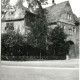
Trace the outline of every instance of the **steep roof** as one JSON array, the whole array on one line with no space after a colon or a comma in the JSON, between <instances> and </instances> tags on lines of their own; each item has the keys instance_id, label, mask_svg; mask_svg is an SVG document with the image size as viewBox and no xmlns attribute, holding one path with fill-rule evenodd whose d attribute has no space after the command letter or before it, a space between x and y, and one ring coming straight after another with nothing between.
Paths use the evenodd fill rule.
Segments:
<instances>
[{"instance_id":1,"label":"steep roof","mask_svg":"<svg viewBox=\"0 0 80 80\"><path fill-rule=\"evenodd\" d=\"M75 21L76 22L80 21L79 20L78 17L74 14L73 13Z\"/></svg>"},{"instance_id":2,"label":"steep roof","mask_svg":"<svg viewBox=\"0 0 80 80\"><path fill-rule=\"evenodd\" d=\"M80 17L78 19L80 24Z\"/></svg>"},{"instance_id":3,"label":"steep roof","mask_svg":"<svg viewBox=\"0 0 80 80\"><path fill-rule=\"evenodd\" d=\"M16 6L12 7L11 6L6 10L7 9L2 9L2 20L12 20L24 18L25 13L25 9L24 11L21 7ZM5 11L5 12L4 13L4 11Z\"/></svg>"},{"instance_id":4,"label":"steep roof","mask_svg":"<svg viewBox=\"0 0 80 80\"><path fill-rule=\"evenodd\" d=\"M25 17L25 12L27 11L31 13L31 14L38 15L38 14L40 11L40 9L39 8L35 8L37 9L32 12L31 11L30 12L31 8L34 8L29 6L28 8L27 8L23 6L22 1L23 0L18 1L20 2L16 2L18 3L14 6L13 7L9 5L6 6L8 6L6 10L6 8L2 8L1 12L2 10L2 21L9 20L7 21L12 20L10 21L14 20L12 21L22 19ZM14 14L14 15L9 13L13 12ZM39 5L39 7L40 7L40 6Z\"/></svg>"},{"instance_id":5,"label":"steep roof","mask_svg":"<svg viewBox=\"0 0 80 80\"><path fill-rule=\"evenodd\" d=\"M68 5L70 6L69 1L66 1L58 4L56 4L55 5L45 8L46 12L47 10L46 18L47 16L47 21L48 23L52 23L58 21L61 15L62 14L67 11L65 9L67 4Z\"/></svg>"}]
</instances>

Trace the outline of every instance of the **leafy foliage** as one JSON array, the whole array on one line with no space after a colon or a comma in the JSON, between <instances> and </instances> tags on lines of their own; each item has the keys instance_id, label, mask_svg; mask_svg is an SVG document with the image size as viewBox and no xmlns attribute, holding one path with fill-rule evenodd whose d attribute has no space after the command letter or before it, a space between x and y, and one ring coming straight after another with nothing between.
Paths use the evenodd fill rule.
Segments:
<instances>
[{"instance_id":1,"label":"leafy foliage","mask_svg":"<svg viewBox=\"0 0 80 80\"><path fill-rule=\"evenodd\" d=\"M5 34L2 34L1 39L2 42L1 43L2 49L1 47L2 51L1 49L2 53L2 55L17 55L22 53L21 50L21 46L23 46L24 41L23 40L23 36L18 34L19 33L16 33L12 31L9 32Z\"/></svg>"},{"instance_id":2,"label":"leafy foliage","mask_svg":"<svg viewBox=\"0 0 80 80\"><path fill-rule=\"evenodd\" d=\"M60 42L58 41L63 42L67 37L67 36L64 32L62 28L60 26L56 27L52 30L51 35L51 40L54 44L56 39L57 41L55 42Z\"/></svg>"},{"instance_id":3,"label":"leafy foliage","mask_svg":"<svg viewBox=\"0 0 80 80\"><path fill-rule=\"evenodd\" d=\"M24 56L22 55L26 56L24 55L33 56L43 56L41 55L45 56L47 55L46 52L46 40L47 38L49 42L53 42L52 43L49 47L48 54L49 52L48 56L54 56L52 55L61 56L66 55L68 53L70 45L65 41L67 36L64 32L62 28L60 28L60 26L54 28L50 34L48 35L47 21L45 15L46 11L45 13L45 10L43 10L41 5L39 1L37 0L36 0L39 6L39 9L37 14L32 13L28 11L26 11L25 19L26 25L26 26L30 27L30 33L27 34L27 42L24 41L24 37L17 33L16 35L16 33L12 31L11 33L11 31L6 34L3 34L1 39L2 41L1 46L2 44L2 55L15 56ZM21 4L21 0L19 4L18 2L19 6ZM43 54L40 54L41 53Z\"/></svg>"},{"instance_id":4,"label":"leafy foliage","mask_svg":"<svg viewBox=\"0 0 80 80\"><path fill-rule=\"evenodd\" d=\"M44 12L39 2L38 3L40 6L40 8L37 15L27 12L26 11L26 15L25 18L26 16L25 22L26 20L26 25L30 27L31 27L31 32L28 36L28 43L30 43L30 44L40 48L41 49L45 47L46 45L46 40L47 30L46 21L45 17Z\"/></svg>"},{"instance_id":5,"label":"leafy foliage","mask_svg":"<svg viewBox=\"0 0 80 80\"><path fill-rule=\"evenodd\" d=\"M49 39L52 43L51 48L50 46L50 51L52 51L50 54L54 55L58 55L58 56L62 55L66 55L66 53L68 53L69 48L69 44L67 44L65 40L66 40L67 36L64 32L62 28L61 29L59 25L58 27L55 27L50 34ZM52 50L52 49L53 49L54 50Z\"/></svg>"}]
</instances>

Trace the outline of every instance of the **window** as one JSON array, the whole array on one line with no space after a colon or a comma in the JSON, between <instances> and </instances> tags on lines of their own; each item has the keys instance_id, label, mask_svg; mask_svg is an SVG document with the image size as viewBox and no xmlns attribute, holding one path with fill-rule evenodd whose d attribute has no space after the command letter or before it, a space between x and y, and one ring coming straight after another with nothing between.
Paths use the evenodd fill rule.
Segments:
<instances>
[{"instance_id":1,"label":"window","mask_svg":"<svg viewBox=\"0 0 80 80\"><path fill-rule=\"evenodd\" d=\"M6 23L5 31L6 30L14 30L14 26L13 23Z\"/></svg>"},{"instance_id":2,"label":"window","mask_svg":"<svg viewBox=\"0 0 80 80\"><path fill-rule=\"evenodd\" d=\"M13 13L15 12L11 11L7 14L11 16L15 14Z\"/></svg>"},{"instance_id":3,"label":"window","mask_svg":"<svg viewBox=\"0 0 80 80\"><path fill-rule=\"evenodd\" d=\"M71 14L68 13L67 16L67 18L71 20Z\"/></svg>"},{"instance_id":4,"label":"window","mask_svg":"<svg viewBox=\"0 0 80 80\"><path fill-rule=\"evenodd\" d=\"M14 15L14 12L11 12L11 15Z\"/></svg>"},{"instance_id":5,"label":"window","mask_svg":"<svg viewBox=\"0 0 80 80\"><path fill-rule=\"evenodd\" d=\"M74 26L73 28L73 32L76 32L76 28Z\"/></svg>"},{"instance_id":6,"label":"window","mask_svg":"<svg viewBox=\"0 0 80 80\"><path fill-rule=\"evenodd\" d=\"M69 35L73 34L72 33L72 29L69 29Z\"/></svg>"},{"instance_id":7,"label":"window","mask_svg":"<svg viewBox=\"0 0 80 80\"><path fill-rule=\"evenodd\" d=\"M10 23L10 28L8 29L13 30L14 30L14 26L13 23Z\"/></svg>"},{"instance_id":8,"label":"window","mask_svg":"<svg viewBox=\"0 0 80 80\"><path fill-rule=\"evenodd\" d=\"M65 31L65 27L66 27L64 24L63 28Z\"/></svg>"},{"instance_id":9,"label":"window","mask_svg":"<svg viewBox=\"0 0 80 80\"><path fill-rule=\"evenodd\" d=\"M66 29L66 26L62 24L63 31L64 30Z\"/></svg>"}]
</instances>

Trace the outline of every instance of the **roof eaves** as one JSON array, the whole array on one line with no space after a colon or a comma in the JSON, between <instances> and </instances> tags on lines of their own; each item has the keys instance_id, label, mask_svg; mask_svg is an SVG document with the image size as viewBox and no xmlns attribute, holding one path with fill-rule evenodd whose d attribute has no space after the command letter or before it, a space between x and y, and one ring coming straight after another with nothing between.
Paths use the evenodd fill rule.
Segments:
<instances>
[{"instance_id":1,"label":"roof eaves","mask_svg":"<svg viewBox=\"0 0 80 80\"><path fill-rule=\"evenodd\" d=\"M8 20L3 20L2 18L1 22L8 22L19 21L23 21L25 19L23 18L18 18L20 19L16 19Z\"/></svg>"}]
</instances>

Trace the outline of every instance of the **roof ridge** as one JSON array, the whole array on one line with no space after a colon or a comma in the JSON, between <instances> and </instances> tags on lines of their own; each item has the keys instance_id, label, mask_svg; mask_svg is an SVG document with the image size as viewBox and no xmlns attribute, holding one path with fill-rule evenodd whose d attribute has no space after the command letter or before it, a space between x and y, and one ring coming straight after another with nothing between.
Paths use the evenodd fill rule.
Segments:
<instances>
[{"instance_id":1,"label":"roof ridge","mask_svg":"<svg viewBox=\"0 0 80 80\"><path fill-rule=\"evenodd\" d=\"M67 4L69 4L70 4L69 1L64 1L64 2L56 4L47 8L45 8L47 12L46 17L47 15L48 23L56 21L58 21L62 14L63 14L67 11L66 8L67 5L69 6L71 6Z\"/></svg>"},{"instance_id":2,"label":"roof ridge","mask_svg":"<svg viewBox=\"0 0 80 80\"><path fill-rule=\"evenodd\" d=\"M57 4L69 3L69 1L68 0L60 3Z\"/></svg>"},{"instance_id":3,"label":"roof ridge","mask_svg":"<svg viewBox=\"0 0 80 80\"><path fill-rule=\"evenodd\" d=\"M60 5L64 3L66 3L66 4L70 2L68 0L57 4L55 4L45 8L44 9L56 6Z\"/></svg>"}]
</instances>

